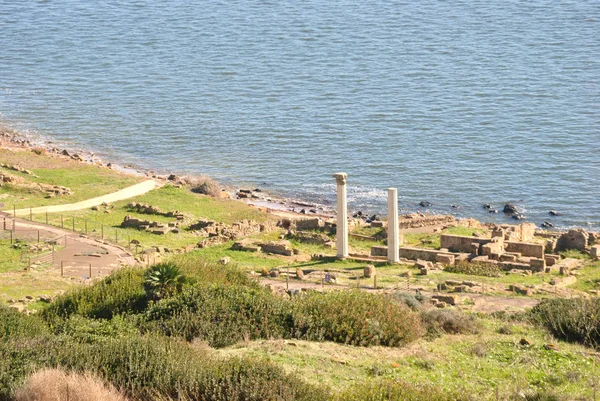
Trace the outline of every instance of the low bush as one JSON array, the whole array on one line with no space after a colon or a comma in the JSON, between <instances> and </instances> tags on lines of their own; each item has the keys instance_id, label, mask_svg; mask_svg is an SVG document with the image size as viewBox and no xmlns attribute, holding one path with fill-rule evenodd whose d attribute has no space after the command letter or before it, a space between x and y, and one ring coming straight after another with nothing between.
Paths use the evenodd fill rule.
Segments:
<instances>
[{"instance_id":1,"label":"low bush","mask_svg":"<svg viewBox=\"0 0 600 401\"><path fill-rule=\"evenodd\" d=\"M238 400L252 401L267 400L326 400L329 396L327 389L307 384L295 376L284 373L282 369L267 361L244 358L216 359L209 354L190 349L186 344L155 336L117 338L112 341L90 344L74 342L65 337L43 336L27 343L9 342L0 342L0 358L3 362L0 369L0 401L12 401L16 389L21 387L24 380L42 367L52 368L59 367L75 372L89 372L101 378L134 400L185 399L209 401Z\"/></svg>"},{"instance_id":2,"label":"low bush","mask_svg":"<svg viewBox=\"0 0 600 401\"><path fill-rule=\"evenodd\" d=\"M16 338L32 338L48 332L47 326L36 316L28 316L0 304L0 341L5 341Z\"/></svg>"},{"instance_id":3,"label":"low bush","mask_svg":"<svg viewBox=\"0 0 600 401\"><path fill-rule=\"evenodd\" d=\"M440 336L443 334L475 334L479 332L480 327L475 317L460 311L448 309L440 309L434 308L420 312L420 316L429 336L436 337Z\"/></svg>"},{"instance_id":4,"label":"low bush","mask_svg":"<svg viewBox=\"0 0 600 401\"><path fill-rule=\"evenodd\" d=\"M530 315L533 319L533 321L545 327L555 336L567 341L580 343L597 348L600 347L600 298L596 298L586 299L582 298L566 299L556 298L558 299L544 299L536 306L531 310Z\"/></svg>"},{"instance_id":5,"label":"low bush","mask_svg":"<svg viewBox=\"0 0 600 401\"><path fill-rule=\"evenodd\" d=\"M180 295L152 304L141 320L140 327L151 332L156 331L169 336L179 336L189 341L195 338L202 339L215 348L230 345L240 341L261 338L280 338L285 336L290 319L289 301L276 296L266 289L234 285L198 285L185 289Z\"/></svg>"},{"instance_id":6,"label":"low bush","mask_svg":"<svg viewBox=\"0 0 600 401\"><path fill-rule=\"evenodd\" d=\"M456 273L472 275L488 277L499 277L502 271L500 267L496 264L492 264L469 262L459 262L452 266L447 266L444 270L451 273Z\"/></svg>"},{"instance_id":7,"label":"low bush","mask_svg":"<svg viewBox=\"0 0 600 401\"><path fill-rule=\"evenodd\" d=\"M423 332L418 315L405 306L395 302L392 298L382 294L371 294L359 291L334 291L323 293L315 292L293 298L293 316L292 335L298 338L319 341L332 341L345 344L365 346L377 345L392 346L400 346L410 342L421 336Z\"/></svg>"},{"instance_id":8,"label":"low bush","mask_svg":"<svg viewBox=\"0 0 600 401\"><path fill-rule=\"evenodd\" d=\"M393 294L393 298L397 301L407 306L413 310L417 311L421 308L423 304L429 301L429 297L419 293L418 294L414 294L406 292L397 292Z\"/></svg>"},{"instance_id":9,"label":"low bush","mask_svg":"<svg viewBox=\"0 0 600 401\"><path fill-rule=\"evenodd\" d=\"M206 262L198 259L192 259L183 254L170 258L170 262L178 266L181 272L186 278L188 283L193 284L195 283L208 284L242 285L255 288L261 288L260 284L250 279L246 273L233 264L227 265Z\"/></svg>"},{"instance_id":10,"label":"low bush","mask_svg":"<svg viewBox=\"0 0 600 401\"><path fill-rule=\"evenodd\" d=\"M91 318L100 318L109 319L117 315L123 314L138 313L144 310L148 303L148 298L143 286L143 270L132 268L124 268L114 272L102 281L97 282L91 286L73 290L55 300L51 305L42 311L43 318L52 323L59 319L68 317L75 314Z\"/></svg>"},{"instance_id":11,"label":"low bush","mask_svg":"<svg viewBox=\"0 0 600 401\"><path fill-rule=\"evenodd\" d=\"M135 325L123 316L116 316L109 320L103 319L94 319L86 318L78 315L74 315L66 319L57 321L54 328L54 333L58 335L65 335L78 342L87 343L93 343L113 340L115 338L134 336L140 333Z\"/></svg>"}]
</instances>

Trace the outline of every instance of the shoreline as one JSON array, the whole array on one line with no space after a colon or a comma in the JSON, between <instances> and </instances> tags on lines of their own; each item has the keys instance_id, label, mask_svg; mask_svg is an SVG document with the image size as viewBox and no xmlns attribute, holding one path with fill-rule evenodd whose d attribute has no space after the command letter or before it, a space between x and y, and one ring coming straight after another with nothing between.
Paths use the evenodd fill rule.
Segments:
<instances>
[{"instance_id":1,"label":"shoreline","mask_svg":"<svg viewBox=\"0 0 600 401\"><path fill-rule=\"evenodd\" d=\"M96 156L94 152L83 149L77 151L67 146L55 146L53 142L36 141L29 138L21 132L0 123L0 148L15 150L33 151L35 149L43 149L46 154L55 157L69 159L108 169L112 169L126 174L154 179L163 184L169 182L183 180L188 177L195 177L188 174L179 174L175 172L158 172L150 168L145 168L127 163L122 164L118 162L106 161ZM257 208L268 209L276 213L292 214L330 218L336 215L334 210L318 204L298 199L287 198L270 191L258 188L248 189L243 187L224 184L204 175L200 175L197 177L206 177L218 183L221 190L227 193L226 197L243 202ZM248 193L248 197L239 196Z\"/></svg>"},{"instance_id":2,"label":"shoreline","mask_svg":"<svg viewBox=\"0 0 600 401\"><path fill-rule=\"evenodd\" d=\"M202 174L194 176L189 174L174 172L158 172L151 168L147 168L117 161L106 161L100 158L95 152L81 148L78 150L65 144L60 144L53 141L46 141L39 135L37 140L28 135L0 122L0 147L10 149L15 148L23 150L44 149L45 153L53 156L70 159L104 168L112 169L135 176L151 178L163 183L176 181L194 177L205 177L218 183L221 190L227 193L226 197L243 202L254 207L278 214L285 214L309 217L316 217L333 218L335 214L335 205L329 206L301 199L285 197L272 190L266 190L258 187L227 184L217 181L208 176ZM582 226L553 226L549 217L544 223L550 223L544 225L524 217L511 219L507 217L502 221L491 221L480 217L466 216L460 216L455 213L428 210L427 206L432 205L427 201L411 210L405 210L400 216L417 215L444 215L453 216L458 220L476 220L482 224L500 225L504 224L515 225L526 222L536 224L536 229L541 231L558 232L564 232L570 229L581 229L595 231L593 224L588 223L588 227ZM358 218L369 221L379 214L371 210L355 210L350 213L351 217ZM500 205L494 215L504 215ZM461 206L451 205L452 209L459 210ZM483 204L484 210L488 208Z\"/></svg>"}]
</instances>

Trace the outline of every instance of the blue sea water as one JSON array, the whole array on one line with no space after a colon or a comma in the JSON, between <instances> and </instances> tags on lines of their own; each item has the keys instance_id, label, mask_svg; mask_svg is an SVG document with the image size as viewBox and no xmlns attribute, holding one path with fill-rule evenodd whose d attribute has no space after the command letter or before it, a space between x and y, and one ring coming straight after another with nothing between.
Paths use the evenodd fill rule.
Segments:
<instances>
[{"instance_id":1,"label":"blue sea water","mask_svg":"<svg viewBox=\"0 0 600 401\"><path fill-rule=\"evenodd\" d=\"M107 158L167 172L206 174L227 182L254 185L285 195L329 204L335 199L333 172L347 171L352 210L385 211L385 187L398 187L401 211L417 210L422 199L433 204L426 210L505 222L505 215L488 215L481 204L516 202L536 224L548 220L560 226L600 227L600 4L597 0L561 1L432 1L349 0L319 1L106 1L61 0L43 1L0 0L0 122L59 143L90 149ZM550 208L564 213L559 217L548 217Z\"/></svg>"}]
</instances>

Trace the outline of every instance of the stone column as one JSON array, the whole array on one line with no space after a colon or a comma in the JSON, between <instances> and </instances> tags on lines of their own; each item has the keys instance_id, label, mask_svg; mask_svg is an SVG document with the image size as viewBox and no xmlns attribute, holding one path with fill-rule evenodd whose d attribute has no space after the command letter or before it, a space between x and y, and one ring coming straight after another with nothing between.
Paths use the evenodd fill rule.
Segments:
<instances>
[{"instance_id":1,"label":"stone column","mask_svg":"<svg viewBox=\"0 0 600 401\"><path fill-rule=\"evenodd\" d=\"M347 196L346 183L347 173L337 173L332 176L336 179L337 187L337 221L336 236L337 258L343 259L349 257L348 248L348 229L347 206Z\"/></svg>"},{"instance_id":2,"label":"stone column","mask_svg":"<svg viewBox=\"0 0 600 401\"><path fill-rule=\"evenodd\" d=\"M399 263L399 233L398 210L398 195L397 188L388 188L388 242L387 259L389 263Z\"/></svg>"}]
</instances>

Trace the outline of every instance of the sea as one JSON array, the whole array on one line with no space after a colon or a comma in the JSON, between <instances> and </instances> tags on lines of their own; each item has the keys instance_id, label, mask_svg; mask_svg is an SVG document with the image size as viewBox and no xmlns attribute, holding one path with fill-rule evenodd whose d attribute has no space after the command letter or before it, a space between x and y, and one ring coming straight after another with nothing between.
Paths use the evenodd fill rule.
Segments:
<instances>
[{"instance_id":1,"label":"sea","mask_svg":"<svg viewBox=\"0 0 600 401\"><path fill-rule=\"evenodd\" d=\"M387 187L398 187L400 212L448 213L487 221L514 222L500 210L507 201L517 205L527 220L540 224L547 220L556 227L600 228L600 0L459 0L455 1L339 0L233 0L173 1L0 0L0 121L41 142L89 150L106 159L167 173L208 175L232 186L259 188L279 195L330 206L335 202L335 172L348 173L349 210L385 214ZM501 211L492 215L481 206L487 203ZM561 216L548 216L555 209Z\"/></svg>"}]
</instances>

